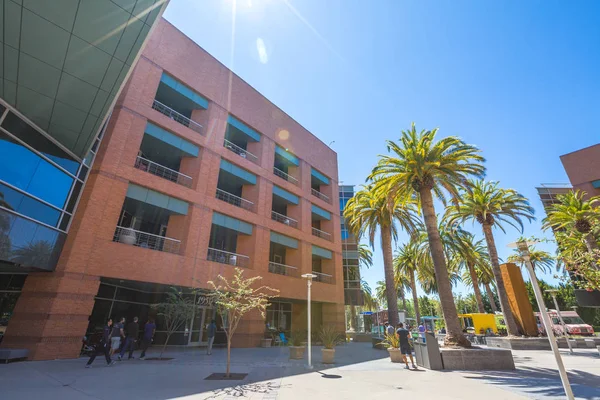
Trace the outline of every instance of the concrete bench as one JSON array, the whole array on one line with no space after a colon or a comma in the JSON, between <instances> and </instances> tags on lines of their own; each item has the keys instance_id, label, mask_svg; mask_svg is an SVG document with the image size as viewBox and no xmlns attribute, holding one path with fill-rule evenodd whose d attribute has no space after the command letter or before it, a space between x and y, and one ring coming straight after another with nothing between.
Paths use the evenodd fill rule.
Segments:
<instances>
[{"instance_id":1,"label":"concrete bench","mask_svg":"<svg viewBox=\"0 0 600 400\"><path fill-rule=\"evenodd\" d=\"M4 348L0 348L0 360L4 360L5 364L12 360L25 359L29 356L28 355L29 351L26 349L16 349Z\"/></svg>"}]
</instances>

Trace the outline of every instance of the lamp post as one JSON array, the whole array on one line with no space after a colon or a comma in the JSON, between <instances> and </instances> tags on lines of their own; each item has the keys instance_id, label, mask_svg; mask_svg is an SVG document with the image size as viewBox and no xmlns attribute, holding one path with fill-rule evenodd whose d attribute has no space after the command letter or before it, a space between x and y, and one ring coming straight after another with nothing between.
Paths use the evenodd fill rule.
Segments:
<instances>
[{"instance_id":1,"label":"lamp post","mask_svg":"<svg viewBox=\"0 0 600 400\"><path fill-rule=\"evenodd\" d=\"M567 344L571 354L574 352L571 344L569 338L569 333L563 319L562 318L560 310L557 301L556 297L556 293L559 291L555 289L550 289L552 290L546 290L546 292L551 294L557 313L559 321L563 329L563 333L564 333Z\"/></svg>"},{"instance_id":2,"label":"lamp post","mask_svg":"<svg viewBox=\"0 0 600 400\"><path fill-rule=\"evenodd\" d=\"M534 242L519 241L519 242L509 244L508 246L517 248L521 257L524 261L530 276L532 286L536 299L544 327L557 364L559 373L567 399L572 400L575 398L574 397L568 377L567 373L564 366L552 328L552 325L545 306L542 293L540 289L530 257L529 248L529 244L533 244Z\"/></svg>"},{"instance_id":3,"label":"lamp post","mask_svg":"<svg viewBox=\"0 0 600 400\"><path fill-rule=\"evenodd\" d=\"M312 281L317 275L311 273L307 274L300 275L307 280L307 315L308 321L307 320L308 329L307 327L308 333L308 369L313 369L312 365L311 340L311 291Z\"/></svg>"}]
</instances>

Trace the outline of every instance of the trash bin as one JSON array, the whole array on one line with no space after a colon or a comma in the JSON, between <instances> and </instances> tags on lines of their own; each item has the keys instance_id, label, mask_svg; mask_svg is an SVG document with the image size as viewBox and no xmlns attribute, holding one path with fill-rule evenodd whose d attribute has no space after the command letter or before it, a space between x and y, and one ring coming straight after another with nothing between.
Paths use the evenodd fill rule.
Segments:
<instances>
[{"instance_id":1,"label":"trash bin","mask_svg":"<svg viewBox=\"0 0 600 400\"><path fill-rule=\"evenodd\" d=\"M425 333L425 341L420 338L414 341L414 348L417 364L418 366L433 370L442 370L443 368L440 350L436 339L434 335L430 333Z\"/></svg>"}]
</instances>

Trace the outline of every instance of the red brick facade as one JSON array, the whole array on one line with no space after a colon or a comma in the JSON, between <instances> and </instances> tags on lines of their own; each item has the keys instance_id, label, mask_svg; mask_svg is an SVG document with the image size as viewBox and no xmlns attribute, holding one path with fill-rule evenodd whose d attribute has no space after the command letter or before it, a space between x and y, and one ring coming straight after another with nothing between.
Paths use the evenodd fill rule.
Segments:
<instances>
[{"instance_id":1,"label":"red brick facade","mask_svg":"<svg viewBox=\"0 0 600 400\"><path fill-rule=\"evenodd\" d=\"M312 299L322 303L322 321L344 327L343 285L338 190L337 155L318 139L163 19L155 29L115 108L71 226L66 244L55 272L29 274L2 345L30 349L30 359L70 358L78 356L101 277L107 277L185 286L208 287L206 282L221 274L229 277L234 269L228 265L206 261L213 210L252 224L253 234L239 240L238 251L251 257L246 275L262 275L264 284L280 289L282 298L306 299L306 283L303 279L268 273L270 232L274 231L297 239L299 244L287 263L298 267L301 273L311 272L311 244L330 250L334 257L323 270L333 276L334 284L314 283ZM173 254L112 242L129 182L188 202L189 210L186 216L171 217L166 235L181 240L180 254ZM134 168L147 120L201 147L199 158L185 158L180 170L193 178L192 188L188 188ZM209 100L208 109L195 111L191 118L205 127L201 135L151 108L163 70ZM215 199L221 157L257 175L257 183L250 193L243 194L251 197L256 205L255 213ZM261 140L251 150L260 160L256 164L224 148L223 143L228 113L262 134ZM293 217L299 221L298 229L271 220L271 204L273 183L302 199ZM300 159L299 174L299 187L273 175L275 144L288 149ZM258 314L254 314L241 325L237 346L256 346L263 334L264 323ZM311 234L311 203L330 212L331 218L326 230L332 233L332 242ZM311 195L311 166L330 178L331 182L326 193L331 200L331 204ZM294 315L305 315L305 307L294 305Z\"/></svg>"}]
</instances>

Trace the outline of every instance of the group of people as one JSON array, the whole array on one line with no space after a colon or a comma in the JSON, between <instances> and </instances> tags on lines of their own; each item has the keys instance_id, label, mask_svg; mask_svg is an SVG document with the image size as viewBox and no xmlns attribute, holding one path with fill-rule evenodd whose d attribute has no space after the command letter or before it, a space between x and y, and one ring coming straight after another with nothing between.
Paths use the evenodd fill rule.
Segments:
<instances>
[{"instance_id":1,"label":"group of people","mask_svg":"<svg viewBox=\"0 0 600 400\"><path fill-rule=\"evenodd\" d=\"M408 362L407 356L409 356L413 369L417 369L417 366L415 365L412 353L412 347L410 341L412 338L409 329L404 327L403 323L398 323L396 328L388 322L386 320L385 324L386 333L389 335L396 335L399 340L399 348L401 352L403 360L406 369L410 369Z\"/></svg>"},{"instance_id":2,"label":"group of people","mask_svg":"<svg viewBox=\"0 0 600 400\"><path fill-rule=\"evenodd\" d=\"M104 355L108 366L114 365L115 361L111 358L118 352L118 360L121 361L127 351L128 353L128 359L132 359L136 344L139 338L139 330L138 317L134 317L132 321L127 324L124 317L117 322L113 324L113 320L109 319L103 329L101 339L96 343L92 344L93 349L85 368L90 368L96 357L100 354ZM144 360L146 352L153 340L156 329L156 324L151 317L144 326L144 331L140 347L142 351L139 359Z\"/></svg>"}]
</instances>

